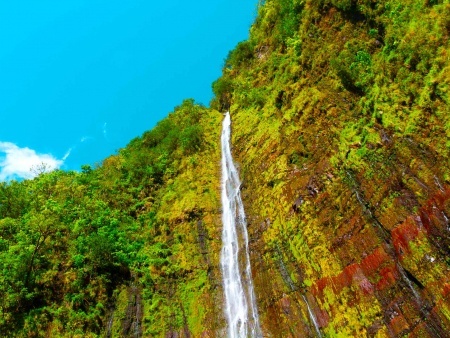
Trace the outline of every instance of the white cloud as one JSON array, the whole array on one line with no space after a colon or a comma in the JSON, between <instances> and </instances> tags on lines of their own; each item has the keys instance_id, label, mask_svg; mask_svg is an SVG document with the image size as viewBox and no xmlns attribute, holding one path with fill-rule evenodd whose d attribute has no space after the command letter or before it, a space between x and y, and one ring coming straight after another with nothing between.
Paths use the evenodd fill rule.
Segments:
<instances>
[{"instance_id":1,"label":"white cloud","mask_svg":"<svg viewBox=\"0 0 450 338\"><path fill-rule=\"evenodd\" d=\"M60 168L64 161L70 155L71 149L66 153L62 159L58 159L50 154L38 154L35 150L25 147L26 148L21 148L14 144L9 142L0 142L0 181L22 178L26 179L30 179L38 175L40 169L41 169L47 172Z\"/></svg>"}]
</instances>

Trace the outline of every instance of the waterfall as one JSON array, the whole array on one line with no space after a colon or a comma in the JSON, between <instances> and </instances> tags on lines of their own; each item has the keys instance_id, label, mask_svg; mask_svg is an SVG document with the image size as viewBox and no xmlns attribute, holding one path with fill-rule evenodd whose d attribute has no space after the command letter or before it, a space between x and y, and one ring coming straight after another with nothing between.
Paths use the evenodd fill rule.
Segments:
<instances>
[{"instance_id":1,"label":"waterfall","mask_svg":"<svg viewBox=\"0 0 450 338\"><path fill-rule=\"evenodd\" d=\"M222 156L221 160L222 172L222 188L221 197L223 210L222 217L223 228L222 235L221 267L223 278L223 284L225 296L225 314L228 326L228 337L233 338L262 337L253 287L248 247L248 237L246 219L240 192L240 182L237 170L233 162L230 145L231 123L230 115L227 111L224 119L221 140Z\"/></svg>"},{"instance_id":2,"label":"waterfall","mask_svg":"<svg viewBox=\"0 0 450 338\"><path fill-rule=\"evenodd\" d=\"M310 306L306 296L304 295L302 295L303 299L307 306L308 312L310 319L314 326L316 333L318 337L322 337L319 326L317 322L316 318Z\"/></svg>"}]
</instances>

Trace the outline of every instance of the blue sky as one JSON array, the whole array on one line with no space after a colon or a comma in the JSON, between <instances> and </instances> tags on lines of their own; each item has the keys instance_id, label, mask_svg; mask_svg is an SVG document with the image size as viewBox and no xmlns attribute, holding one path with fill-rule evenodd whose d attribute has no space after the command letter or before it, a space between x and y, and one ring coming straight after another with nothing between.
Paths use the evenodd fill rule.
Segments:
<instances>
[{"instance_id":1,"label":"blue sky","mask_svg":"<svg viewBox=\"0 0 450 338\"><path fill-rule=\"evenodd\" d=\"M48 168L79 169L82 164L95 164L125 145L133 138L151 128L185 98L194 98L197 102L208 105L212 96L211 83L220 76L224 58L237 43L247 38L249 28L255 17L257 0L200 0L196 1L104 0L16 0L0 1L0 180L33 177L29 167L46 161Z\"/></svg>"}]
</instances>

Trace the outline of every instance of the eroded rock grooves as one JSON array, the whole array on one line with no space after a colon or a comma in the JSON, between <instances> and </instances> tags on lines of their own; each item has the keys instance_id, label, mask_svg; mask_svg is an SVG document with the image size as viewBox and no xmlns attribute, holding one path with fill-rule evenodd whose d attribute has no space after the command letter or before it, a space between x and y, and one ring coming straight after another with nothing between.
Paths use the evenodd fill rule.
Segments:
<instances>
[{"instance_id":1,"label":"eroded rock grooves","mask_svg":"<svg viewBox=\"0 0 450 338\"><path fill-rule=\"evenodd\" d=\"M223 284L225 296L225 313L228 325L227 329L229 338L242 337L262 337L252 282L251 269L248 248L248 237L245 214L240 193L240 180L232 158L230 145L231 123L230 114L226 113L223 123L221 141L222 157L221 161L222 169L222 186L221 197L223 210L222 219L223 226L222 235L221 267L223 276Z\"/></svg>"}]
</instances>

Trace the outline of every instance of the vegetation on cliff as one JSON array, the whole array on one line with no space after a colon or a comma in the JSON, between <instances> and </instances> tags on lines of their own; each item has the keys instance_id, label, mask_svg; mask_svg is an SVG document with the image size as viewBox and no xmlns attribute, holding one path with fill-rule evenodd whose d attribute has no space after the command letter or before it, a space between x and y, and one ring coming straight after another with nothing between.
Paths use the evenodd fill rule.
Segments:
<instances>
[{"instance_id":1,"label":"vegetation on cliff","mask_svg":"<svg viewBox=\"0 0 450 338\"><path fill-rule=\"evenodd\" d=\"M208 234L218 212L218 164L212 159L220 157L218 144L221 115L187 100L151 131L134 140L117 154L108 158L97 169L85 165L80 173L59 171L43 174L33 180L5 183L0 186L0 263L1 267L0 298L0 332L2 336L50 337L126 336L139 332L145 336L158 336L183 327L194 332L201 330L202 321L213 311L197 303L210 301L209 265L212 258L208 257Z\"/></svg>"},{"instance_id":2,"label":"vegetation on cliff","mask_svg":"<svg viewBox=\"0 0 450 338\"><path fill-rule=\"evenodd\" d=\"M276 337L315 337L312 316L325 337L445 337L450 329L450 157L449 64L450 4L449 0L266 0L260 7L248 40L240 43L226 58L222 76L213 85L215 96L209 109L187 100L158 125L103 162L98 168L84 167L80 173L55 171L28 181L3 183L0 187L0 332L2 336L94 337L98 336L213 337L225 336L219 266L220 239L219 158L220 112L230 109L233 123L233 153L240 166L243 198L248 219L254 284L264 336Z\"/></svg>"},{"instance_id":3,"label":"vegetation on cliff","mask_svg":"<svg viewBox=\"0 0 450 338\"><path fill-rule=\"evenodd\" d=\"M265 331L275 336L282 332L296 336L315 336L304 299L310 304L325 336L446 336L450 327L449 296L449 182L449 63L450 3L446 1L333 1L265 1L251 30L250 38L231 52L225 64L223 76L213 84L216 95L213 107L229 108L233 115L235 153L239 158L244 185L243 194L253 242L255 284Z\"/></svg>"}]
</instances>

